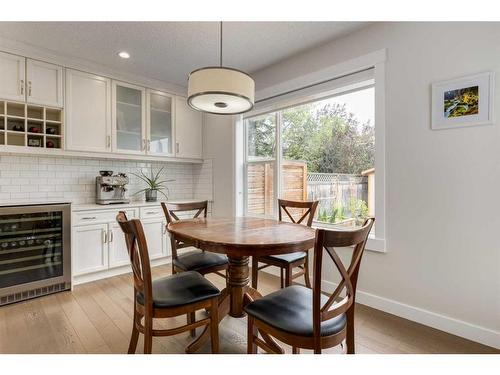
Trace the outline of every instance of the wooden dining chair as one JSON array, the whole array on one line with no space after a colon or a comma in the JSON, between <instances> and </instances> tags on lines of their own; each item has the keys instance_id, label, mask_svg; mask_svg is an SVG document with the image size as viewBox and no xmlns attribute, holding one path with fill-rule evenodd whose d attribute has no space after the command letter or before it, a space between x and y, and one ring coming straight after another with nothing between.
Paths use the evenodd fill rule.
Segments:
<instances>
[{"instance_id":1,"label":"wooden dining chair","mask_svg":"<svg viewBox=\"0 0 500 375\"><path fill-rule=\"evenodd\" d=\"M132 333L128 350L129 355L135 353L138 340L139 333L144 333L144 353L151 353L153 336L169 336L192 330L201 326L210 326L211 342L212 353L217 353L219 349L218 324L218 302L220 291L209 281L198 273L193 271L183 273L152 280L150 263L147 244L142 225L140 220L128 220L125 213L120 211L116 219L124 233L128 252L133 272L134 292L134 312ZM193 314L198 310L208 310L208 317L197 321L193 320L184 326L163 330L153 329L153 319L169 318L186 314Z\"/></svg>"},{"instance_id":2,"label":"wooden dining chair","mask_svg":"<svg viewBox=\"0 0 500 375\"><path fill-rule=\"evenodd\" d=\"M179 254L177 250L188 247L195 247L194 243L176 240L174 236L170 236L172 252L172 274L180 272L191 271L196 271L203 275L210 273L214 273L222 277L227 278L227 274L220 271L227 271L228 267L228 260L225 255L208 252L198 249ZM202 202L176 203L161 203L167 221L167 225L181 219L176 215L180 212L196 211L193 218L197 218L201 215L206 218L208 202L203 200Z\"/></svg>"},{"instance_id":3,"label":"wooden dining chair","mask_svg":"<svg viewBox=\"0 0 500 375\"><path fill-rule=\"evenodd\" d=\"M176 240L174 236L170 235L172 258L172 274L189 271L196 271L202 275L214 273L227 279L228 259L225 255L208 252L198 249L179 254L177 250L188 247L195 247L194 243ZM193 218L198 218L201 214L205 219L207 215L208 201L202 201L200 202L176 203L166 203L162 202L161 205L163 210L168 224L180 220L176 213L185 212L196 211ZM187 316L188 324L194 320L194 312ZM194 328L190 333L193 338L196 334ZM225 273L220 272L225 270Z\"/></svg>"},{"instance_id":4,"label":"wooden dining chair","mask_svg":"<svg viewBox=\"0 0 500 375\"><path fill-rule=\"evenodd\" d=\"M257 290L258 280L258 271L271 266L275 266L280 268L280 288L291 286L293 280L303 275L307 287L311 288L309 273L309 265L308 248L304 251L280 255L273 255L261 257L252 257L252 287ZM278 199L279 217L279 221L283 221L282 211L286 213L289 220L293 223L300 224L304 223L308 226L311 227L315 214L318 205L318 201L295 201ZM300 216L298 219L293 215L294 211L300 211ZM299 271L294 274L292 270L299 267ZM264 263L264 265L259 267L259 263Z\"/></svg>"},{"instance_id":5,"label":"wooden dining chair","mask_svg":"<svg viewBox=\"0 0 500 375\"><path fill-rule=\"evenodd\" d=\"M277 344L269 345L269 339L263 340L258 337L259 332L265 335L269 335L288 345L292 346L294 354L299 354L300 348L311 349L319 355L323 349L341 345L344 353L354 354L354 312L356 288L360 265L369 233L374 223L375 218L368 218L362 227L354 230L333 230L317 229L316 234L314 252L314 284L312 290L297 284L267 295L260 299L251 302L251 297L245 296L250 302L245 307L248 317L248 353L257 353L257 346L271 353L282 353L276 349L281 349ZM324 251L332 259L341 277L340 282L330 297L324 295L321 288L322 280L322 261ZM352 254L349 266L345 267L335 249L337 247L352 247ZM344 290L346 295L340 296Z\"/></svg>"}]
</instances>

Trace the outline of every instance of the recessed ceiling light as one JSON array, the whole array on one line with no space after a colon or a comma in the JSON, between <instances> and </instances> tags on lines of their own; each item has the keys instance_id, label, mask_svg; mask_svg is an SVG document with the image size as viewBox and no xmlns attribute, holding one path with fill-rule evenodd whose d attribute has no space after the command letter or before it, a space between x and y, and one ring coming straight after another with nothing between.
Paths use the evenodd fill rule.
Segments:
<instances>
[{"instance_id":1,"label":"recessed ceiling light","mask_svg":"<svg viewBox=\"0 0 500 375\"><path fill-rule=\"evenodd\" d=\"M118 56L124 59L126 59L130 58L130 54L129 53L125 51L122 51L118 53Z\"/></svg>"}]
</instances>

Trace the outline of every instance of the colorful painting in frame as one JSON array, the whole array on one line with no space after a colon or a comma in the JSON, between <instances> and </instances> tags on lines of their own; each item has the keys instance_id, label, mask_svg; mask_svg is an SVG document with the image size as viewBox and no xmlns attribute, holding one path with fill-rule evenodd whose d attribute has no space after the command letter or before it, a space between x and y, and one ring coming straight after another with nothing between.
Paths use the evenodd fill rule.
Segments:
<instances>
[{"instance_id":1,"label":"colorful painting in frame","mask_svg":"<svg viewBox=\"0 0 500 375\"><path fill-rule=\"evenodd\" d=\"M476 126L489 124L493 124L493 116L494 76L492 72L488 72L436 83L432 84L432 129L447 129L468 126Z\"/></svg>"}]
</instances>

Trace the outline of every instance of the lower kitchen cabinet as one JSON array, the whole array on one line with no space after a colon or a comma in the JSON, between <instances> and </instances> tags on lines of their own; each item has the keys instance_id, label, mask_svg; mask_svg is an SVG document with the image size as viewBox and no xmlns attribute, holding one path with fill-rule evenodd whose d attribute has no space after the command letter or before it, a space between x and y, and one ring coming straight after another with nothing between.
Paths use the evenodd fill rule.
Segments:
<instances>
[{"instance_id":1,"label":"lower kitchen cabinet","mask_svg":"<svg viewBox=\"0 0 500 375\"><path fill-rule=\"evenodd\" d=\"M73 228L72 245L72 274L75 276L104 270L108 268L108 253L107 238L108 224L96 224L94 225L86 225Z\"/></svg>"},{"instance_id":2,"label":"lower kitchen cabinet","mask_svg":"<svg viewBox=\"0 0 500 375\"><path fill-rule=\"evenodd\" d=\"M111 223L113 224L109 224L109 236L108 240L109 252L109 268L128 265L130 264L130 260L126 245L125 238L120 226L116 223Z\"/></svg>"},{"instance_id":3,"label":"lower kitchen cabinet","mask_svg":"<svg viewBox=\"0 0 500 375\"><path fill-rule=\"evenodd\" d=\"M114 220L119 210L103 209L99 210L74 212L74 224L72 232L72 272L73 276L89 275L91 273L117 269L120 267L129 266L130 262L124 235L118 223ZM161 210L148 208L145 214L150 213L156 217L141 219L148 246L150 260L165 258L171 254L170 243L166 229L166 223ZM137 217L136 210L127 210L127 217L132 218Z\"/></svg>"},{"instance_id":4,"label":"lower kitchen cabinet","mask_svg":"<svg viewBox=\"0 0 500 375\"><path fill-rule=\"evenodd\" d=\"M148 247L149 256L151 260L163 257L167 255L167 251L170 247L169 241L167 241L166 224L164 221L158 221L158 219L150 219L146 220L142 220L143 227Z\"/></svg>"}]
</instances>

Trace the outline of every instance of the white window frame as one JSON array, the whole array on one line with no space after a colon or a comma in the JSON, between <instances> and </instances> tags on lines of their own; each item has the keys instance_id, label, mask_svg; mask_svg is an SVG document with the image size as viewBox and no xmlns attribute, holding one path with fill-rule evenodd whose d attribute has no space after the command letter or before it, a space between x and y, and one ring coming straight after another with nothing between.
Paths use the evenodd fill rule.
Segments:
<instances>
[{"instance_id":1,"label":"white window frame","mask_svg":"<svg viewBox=\"0 0 500 375\"><path fill-rule=\"evenodd\" d=\"M340 77L369 68L374 68L373 76L375 91L375 203L376 233L370 235L367 246L367 250L386 252L386 243L385 208L386 204L385 183L385 69L386 50L381 50L317 72L296 79L291 86L296 85L308 86L306 82L316 81L320 82L327 77ZM337 92L333 91L299 97L292 100L284 100L269 106L256 109L246 114L244 118L240 117L238 124L243 126L243 139L239 138L239 142L243 141L243 176L241 189L243 193L243 198L240 204L243 215L247 216L247 168L249 164L273 161L274 175L274 197L273 216L277 218L277 198L281 193L281 181L279 168L281 164L282 151L281 144L281 122L277 117L276 126L276 152L273 158L268 158L248 160L246 119L267 113L276 111L278 117L282 109L343 94L350 90L343 88ZM340 227L333 224L314 222L313 227L322 228ZM262 95L263 97L272 96L273 88L267 88ZM282 84L274 89L286 93L286 85Z\"/></svg>"}]
</instances>

